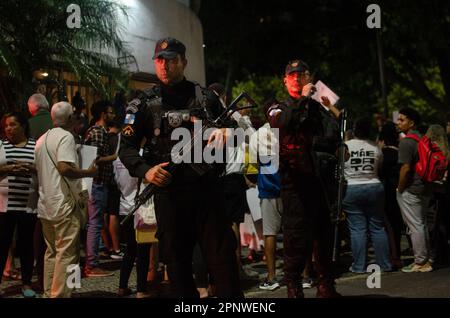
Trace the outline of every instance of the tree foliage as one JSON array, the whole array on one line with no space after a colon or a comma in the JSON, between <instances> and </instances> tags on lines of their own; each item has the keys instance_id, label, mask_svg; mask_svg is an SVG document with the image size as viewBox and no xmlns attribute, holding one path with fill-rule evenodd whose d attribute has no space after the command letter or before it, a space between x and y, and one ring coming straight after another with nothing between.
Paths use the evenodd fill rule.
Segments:
<instances>
[{"instance_id":1,"label":"tree foliage","mask_svg":"<svg viewBox=\"0 0 450 318\"><path fill-rule=\"evenodd\" d=\"M234 98L238 96L241 92L245 91L252 97L259 107L250 111L253 118L257 118L264 123L265 120L262 106L266 103L273 100L282 101L286 99L288 95L284 87L283 80L281 77L275 76L257 76L253 75L241 81L236 81L232 89L232 97Z\"/></svg>"},{"instance_id":2,"label":"tree foliage","mask_svg":"<svg viewBox=\"0 0 450 318\"><path fill-rule=\"evenodd\" d=\"M68 28L67 21L71 13L66 11L72 0L2 0L0 4L0 68L5 76L0 86L0 99L6 108L17 107L19 103L23 106L26 98L35 90L36 83L33 75L35 71L42 70L48 71L50 77L61 86L61 71L69 71L74 73L78 79L92 87L101 95L107 95L104 76L114 77L123 75L117 67L114 56L124 55L127 50L125 44L121 39L121 27L118 22L118 13L126 15L126 7L111 0L80 0L76 1L81 10L81 28Z\"/></svg>"},{"instance_id":3,"label":"tree foliage","mask_svg":"<svg viewBox=\"0 0 450 318\"><path fill-rule=\"evenodd\" d=\"M322 80L341 97L340 104L349 108L351 114L357 116L382 111L379 70L375 29L368 29L366 21L370 14L366 10L369 4L378 3L381 9L381 41L383 47L389 106L390 111L409 105L419 108L427 120L437 121L450 104L450 3L445 0L392 1L354 0L280 1L261 1L217 0L202 2L200 13L205 35L207 76L208 81L219 81L227 84L229 90L251 76L256 85L260 81L258 77L282 76L286 63L293 58L300 58L306 61L314 71L316 79Z\"/></svg>"}]
</instances>

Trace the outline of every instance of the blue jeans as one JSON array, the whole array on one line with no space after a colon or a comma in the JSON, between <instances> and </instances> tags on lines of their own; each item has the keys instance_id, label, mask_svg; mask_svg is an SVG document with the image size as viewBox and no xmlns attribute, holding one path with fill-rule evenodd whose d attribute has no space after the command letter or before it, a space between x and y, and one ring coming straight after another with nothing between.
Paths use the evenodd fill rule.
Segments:
<instances>
[{"instance_id":1,"label":"blue jeans","mask_svg":"<svg viewBox=\"0 0 450 318\"><path fill-rule=\"evenodd\" d=\"M366 272L367 258L367 237L369 232L374 249L377 263L383 271L388 271L392 269L389 257L389 245L387 235L384 226L384 189L381 183L367 184L349 185L346 192L343 202L343 208L346 213L351 236L351 246L354 261L352 265L352 271L362 273Z\"/></svg>"},{"instance_id":2,"label":"blue jeans","mask_svg":"<svg viewBox=\"0 0 450 318\"><path fill-rule=\"evenodd\" d=\"M88 210L89 218L87 224L87 228L86 251L87 255L86 266L89 268L98 267L99 251L99 242L101 238L101 232L103 225L103 217L106 206L107 198L107 186L97 184L93 183L92 186L91 195L88 202Z\"/></svg>"}]
</instances>

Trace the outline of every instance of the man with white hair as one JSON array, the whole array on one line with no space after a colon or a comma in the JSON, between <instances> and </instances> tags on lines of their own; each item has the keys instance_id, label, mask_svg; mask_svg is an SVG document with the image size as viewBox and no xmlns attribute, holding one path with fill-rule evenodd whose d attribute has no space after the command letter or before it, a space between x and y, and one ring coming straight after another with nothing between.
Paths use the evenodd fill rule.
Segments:
<instances>
[{"instance_id":1,"label":"man with white hair","mask_svg":"<svg viewBox=\"0 0 450 318\"><path fill-rule=\"evenodd\" d=\"M68 278L79 265L79 235L81 227L81 215L76 203L76 199L81 191L81 185L80 178L93 177L97 171L95 160L89 169L79 169L78 156L74 137L70 131L73 125L73 108L68 102L60 102L53 105L51 112L51 117L55 128L49 130L38 139L36 146L36 167L38 172L39 186L38 216L42 223L44 236L47 246L44 267L44 297L71 297L72 288L67 284Z\"/></svg>"},{"instance_id":2,"label":"man with white hair","mask_svg":"<svg viewBox=\"0 0 450 318\"><path fill-rule=\"evenodd\" d=\"M28 118L30 132L30 136L34 139L37 140L40 136L53 127L51 116L49 110L49 104L45 96L39 93L37 93L30 96L28 100L28 109L32 117ZM43 290L43 269L44 257L46 246L42 231L42 225L40 221L36 222L34 234L34 255L36 262L35 268L37 273L39 289Z\"/></svg>"},{"instance_id":3,"label":"man with white hair","mask_svg":"<svg viewBox=\"0 0 450 318\"><path fill-rule=\"evenodd\" d=\"M30 132L30 136L36 140L49 129L53 127L51 116L49 110L49 104L45 96L41 94L37 93L30 96L28 100L28 109L32 117L29 120Z\"/></svg>"}]
</instances>

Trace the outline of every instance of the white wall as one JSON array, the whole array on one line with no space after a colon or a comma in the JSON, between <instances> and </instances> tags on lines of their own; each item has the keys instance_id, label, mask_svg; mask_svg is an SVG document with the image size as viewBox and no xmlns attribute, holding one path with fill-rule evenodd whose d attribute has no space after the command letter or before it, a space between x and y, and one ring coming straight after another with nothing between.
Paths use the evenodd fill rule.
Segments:
<instances>
[{"instance_id":1,"label":"white wall","mask_svg":"<svg viewBox=\"0 0 450 318\"><path fill-rule=\"evenodd\" d=\"M191 11L187 5L175 0L115 0L129 7L128 12L128 22L125 18L121 17L123 28L122 39L128 42L131 52L135 57L141 72L155 73L152 58L154 51L155 43L161 38L168 37L172 37L177 39L184 43L187 49L186 54L188 64L185 72L187 79L196 81L203 85L205 84L205 72L203 48L203 35L202 26L197 16ZM135 71L131 67L130 70Z\"/></svg>"}]
</instances>

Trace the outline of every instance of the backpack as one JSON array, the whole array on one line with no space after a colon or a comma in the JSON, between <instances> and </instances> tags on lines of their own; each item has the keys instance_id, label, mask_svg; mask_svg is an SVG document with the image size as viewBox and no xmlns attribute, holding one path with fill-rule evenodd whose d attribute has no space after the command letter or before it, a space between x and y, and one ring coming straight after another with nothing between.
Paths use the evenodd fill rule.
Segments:
<instances>
[{"instance_id":1,"label":"backpack","mask_svg":"<svg viewBox=\"0 0 450 318\"><path fill-rule=\"evenodd\" d=\"M448 160L438 146L434 143L426 136L420 137L414 134L409 134L404 137L414 139L418 143L417 148L419 159L415 166L415 170L417 174L421 177L423 181L429 183L442 180L444 177L448 164Z\"/></svg>"}]
</instances>

